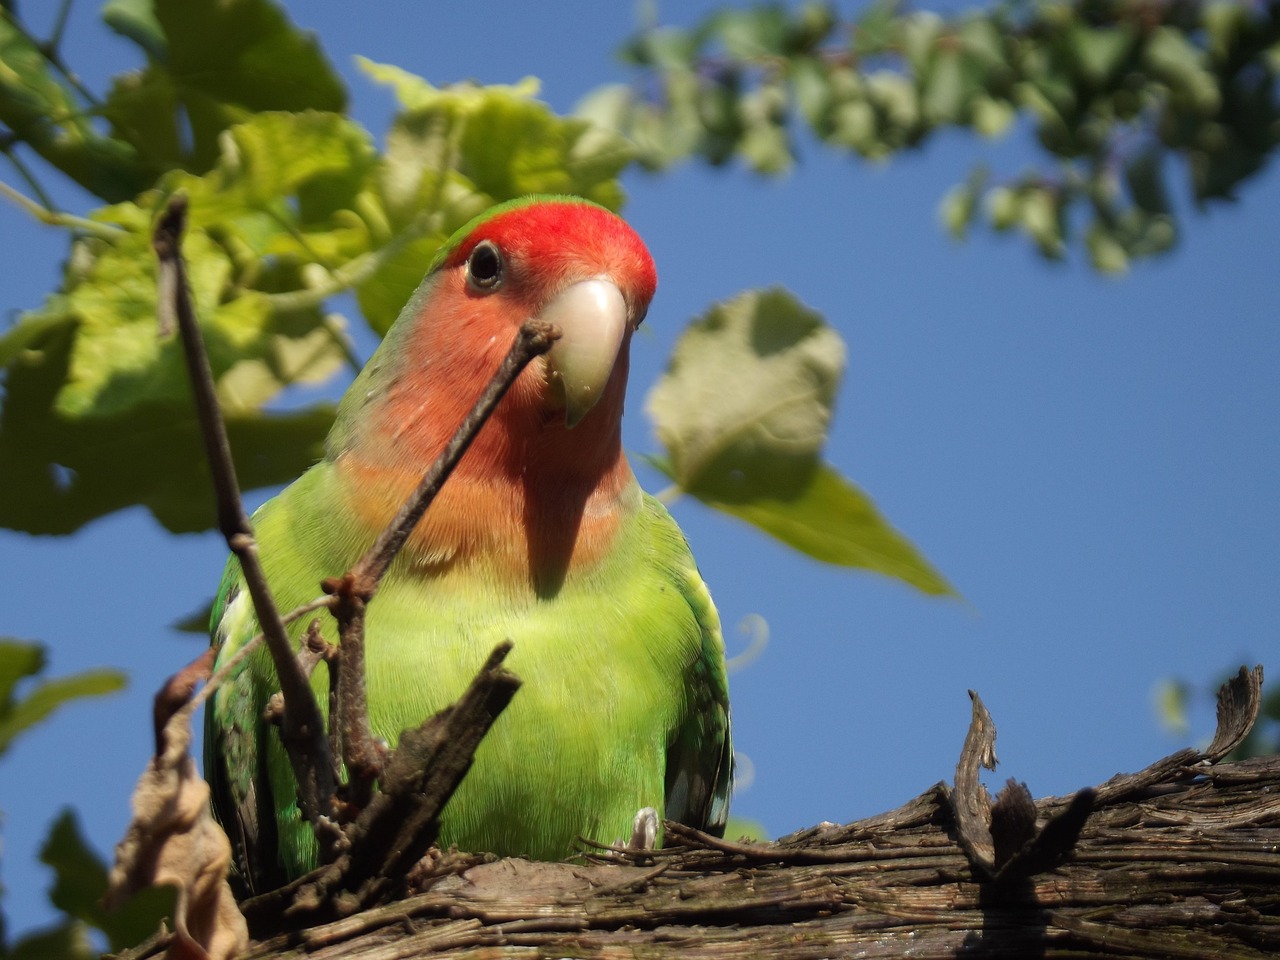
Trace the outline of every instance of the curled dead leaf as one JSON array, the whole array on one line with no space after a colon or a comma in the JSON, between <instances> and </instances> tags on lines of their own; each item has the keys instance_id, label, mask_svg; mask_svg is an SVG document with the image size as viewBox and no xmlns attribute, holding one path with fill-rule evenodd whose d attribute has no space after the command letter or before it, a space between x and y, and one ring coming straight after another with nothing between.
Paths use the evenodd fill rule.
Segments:
<instances>
[{"instance_id":1,"label":"curled dead leaf","mask_svg":"<svg viewBox=\"0 0 1280 960\"><path fill-rule=\"evenodd\" d=\"M138 890L157 885L171 885L178 889L174 920L175 931L165 956L170 960L230 960L248 944L248 931L226 878L231 856L230 842L210 813L208 784L202 779L189 752L192 737L193 689L211 673L212 649L169 680L155 698L156 752L139 780L132 797L133 817L123 840L116 846L116 861L110 873L106 906L117 906Z\"/></svg>"}]
</instances>

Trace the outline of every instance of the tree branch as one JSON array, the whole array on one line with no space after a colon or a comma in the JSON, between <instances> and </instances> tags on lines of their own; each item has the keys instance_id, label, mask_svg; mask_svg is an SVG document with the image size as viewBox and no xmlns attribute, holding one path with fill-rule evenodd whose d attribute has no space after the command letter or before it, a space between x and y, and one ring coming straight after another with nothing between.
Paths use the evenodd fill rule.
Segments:
<instances>
[{"instance_id":1,"label":"tree branch","mask_svg":"<svg viewBox=\"0 0 1280 960\"><path fill-rule=\"evenodd\" d=\"M337 839L321 825L329 819L337 780L334 762L326 740L323 720L308 680L294 656L293 647L258 558L252 527L243 505L223 419L218 406L215 385L187 283L181 240L186 224L186 199L179 194L171 199L155 228L152 242L159 262L160 288L172 298L170 306L177 323L216 495L218 525L230 549L237 557L280 682L284 703L281 731L298 785L299 805L305 817L316 827L323 850Z\"/></svg>"},{"instance_id":2,"label":"tree branch","mask_svg":"<svg viewBox=\"0 0 1280 960\"><path fill-rule=\"evenodd\" d=\"M1219 734L1208 751L1190 749L1071 798L1047 798L1033 803L1030 824L1045 823L1043 839L1091 792L1097 799L1062 861L1044 860L998 879L975 867L959 842L951 792L935 787L897 810L842 826L825 824L767 843L736 843L667 824L673 846L648 853L653 865L447 861L426 889L406 899L316 925L315 913L282 918L280 909L247 909L256 942L241 960L282 960L303 955L348 960L388 960L392 957L485 957L579 956L807 960L824 957L1020 960L1025 957L1123 960L1216 957L1267 960L1280 950L1280 755L1214 765L1258 706L1260 670L1243 672L1220 693Z\"/></svg>"},{"instance_id":3,"label":"tree branch","mask_svg":"<svg viewBox=\"0 0 1280 960\"><path fill-rule=\"evenodd\" d=\"M336 681L343 760L351 779L349 800L359 809L367 806L373 781L380 775L384 754L375 742L369 725L365 682L364 639L365 611L381 580L410 535L505 394L528 364L536 357L546 352L561 334L554 325L529 319L520 327L508 353L466 417L422 477L418 487L354 567L340 578L331 578L321 586L335 598L334 614L339 624L341 656L337 664Z\"/></svg>"}]
</instances>

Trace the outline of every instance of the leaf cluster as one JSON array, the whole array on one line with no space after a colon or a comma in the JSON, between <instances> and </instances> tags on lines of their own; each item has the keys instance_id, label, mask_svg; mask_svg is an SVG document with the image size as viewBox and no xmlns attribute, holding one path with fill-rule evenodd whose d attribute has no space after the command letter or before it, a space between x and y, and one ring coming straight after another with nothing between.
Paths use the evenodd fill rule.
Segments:
<instances>
[{"instance_id":1,"label":"leaf cluster","mask_svg":"<svg viewBox=\"0 0 1280 960\"><path fill-rule=\"evenodd\" d=\"M152 224L171 195L185 194L190 225L185 242L189 279L241 483L248 488L286 483L318 458L334 412L330 403L296 404L290 387L331 383L339 371L357 366L345 333L348 321L327 311L331 298L349 292L371 330L384 333L415 289L435 251L457 228L494 203L530 193L577 194L616 210L624 200L617 177L638 155L634 143L584 117L559 117L536 99L537 85L436 87L394 66L360 61L366 76L390 89L400 105L382 144L343 112L346 92L315 40L291 24L270 0L159 0L153 5L114 0L104 10L106 25L134 43L142 64L99 96L81 87L50 45L36 41L10 12L0 22L14 76L0 88L0 123L50 167L95 193L106 204L80 217L53 210L34 176L9 152L37 199L7 189L40 218L69 228L71 247L60 288L0 337L6 403L0 415L0 525L33 532L63 534L113 510L141 503L174 532L211 526L209 477L176 341L156 336L159 291L150 250ZM777 290L716 307L691 326L672 361L684 386L658 388L668 398L701 376L717 386L699 397L697 438L686 438L688 402L656 402L649 407L679 488L821 560L876 570L937 594L950 589L857 488L819 461L845 353L838 336L822 319ZM732 328L707 321L740 309L771 329L734 349L731 366L714 361ZM788 384L797 405L823 411L807 418L773 411L765 383ZM710 460L693 448L708 443L726 454ZM766 433L782 436L782 443L758 444ZM782 349L789 340L807 342L803 350Z\"/></svg>"},{"instance_id":2,"label":"leaf cluster","mask_svg":"<svg viewBox=\"0 0 1280 960\"><path fill-rule=\"evenodd\" d=\"M737 158L759 173L776 174L790 169L797 156L795 129L801 122L824 144L876 161L925 144L938 132L957 127L995 138L1018 122L1033 132L1048 164L1007 180L994 181L983 168L945 195L939 212L949 232L961 239L979 215L996 231L1018 230L1047 258L1062 258L1075 236L1082 236L1092 264L1103 272L1122 272L1132 260L1164 252L1176 242L1178 222L1168 194L1166 170L1174 160L1185 170L1196 205L1232 198L1239 184L1259 170L1280 140L1276 77L1280 66L1280 3L1239 0L1159 3L1148 0L1009 0L994 7L950 16L908 10L896 0L880 0L855 18L842 19L831 4L811 3L794 9L772 4L716 12L688 30L654 26L632 38L623 53L638 75L633 84L602 89L582 104L582 113L633 138L646 165L656 170L694 155L719 166Z\"/></svg>"}]
</instances>

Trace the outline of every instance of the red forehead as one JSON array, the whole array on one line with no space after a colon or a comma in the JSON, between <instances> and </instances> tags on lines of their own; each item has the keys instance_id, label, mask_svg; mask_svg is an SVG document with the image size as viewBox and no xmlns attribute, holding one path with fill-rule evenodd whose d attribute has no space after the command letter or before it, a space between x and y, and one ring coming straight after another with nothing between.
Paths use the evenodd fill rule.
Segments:
<instances>
[{"instance_id":1,"label":"red forehead","mask_svg":"<svg viewBox=\"0 0 1280 960\"><path fill-rule=\"evenodd\" d=\"M604 208L585 202L569 200L545 200L502 210L476 226L445 260L446 268L463 263L478 243L486 239L495 243L505 255L546 274L549 281L567 273L607 274L635 297L647 302L656 288L656 271L652 258L640 237L624 220Z\"/></svg>"}]
</instances>

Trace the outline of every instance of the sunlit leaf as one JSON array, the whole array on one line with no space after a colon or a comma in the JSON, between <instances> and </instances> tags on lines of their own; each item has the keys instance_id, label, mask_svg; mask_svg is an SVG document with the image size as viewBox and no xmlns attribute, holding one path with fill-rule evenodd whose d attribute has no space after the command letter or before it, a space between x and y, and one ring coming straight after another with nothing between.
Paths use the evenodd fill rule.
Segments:
<instances>
[{"instance_id":1,"label":"sunlit leaf","mask_svg":"<svg viewBox=\"0 0 1280 960\"><path fill-rule=\"evenodd\" d=\"M250 112L270 110L343 112L346 99L344 86L313 35L292 25L278 4L264 0L155 0L155 14L167 39L167 54L163 67L170 75L190 129L193 161L198 169L208 168L217 160L219 135Z\"/></svg>"},{"instance_id":2,"label":"sunlit leaf","mask_svg":"<svg viewBox=\"0 0 1280 960\"><path fill-rule=\"evenodd\" d=\"M762 495L801 489L816 468L827 436L835 393L844 368L845 348L838 334L819 315L803 306L783 289L747 292L716 306L688 326L672 354L668 370L650 392L646 407L669 459L675 479L688 492L725 501L746 501Z\"/></svg>"},{"instance_id":3,"label":"sunlit leaf","mask_svg":"<svg viewBox=\"0 0 1280 960\"><path fill-rule=\"evenodd\" d=\"M821 459L831 415L831 406L844 363L844 343L822 319L781 290L748 292L715 307L690 325L675 348L669 369L649 395L647 407L667 456L653 461L683 489L709 505L748 522L798 550L827 563L862 568L894 577L933 595L952 591L912 545L884 521L868 498Z\"/></svg>"},{"instance_id":4,"label":"sunlit leaf","mask_svg":"<svg viewBox=\"0 0 1280 960\"><path fill-rule=\"evenodd\" d=\"M154 173L129 144L97 132L88 113L42 53L17 29L7 12L0 19L0 121L17 141L25 143L45 160L88 191L109 201L130 198L151 183Z\"/></svg>"}]
</instances>

